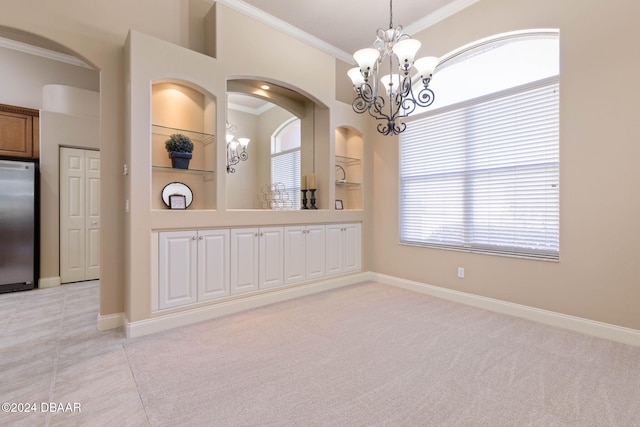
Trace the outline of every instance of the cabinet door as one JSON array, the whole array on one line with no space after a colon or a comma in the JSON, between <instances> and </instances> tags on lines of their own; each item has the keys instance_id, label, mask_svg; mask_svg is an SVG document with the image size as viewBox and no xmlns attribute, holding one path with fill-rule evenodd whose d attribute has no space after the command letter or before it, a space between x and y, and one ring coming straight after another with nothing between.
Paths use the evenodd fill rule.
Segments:
<instances>
[{"instance_id":1,"label":"cabinet door","mask_svg":"<svg viewBox=\"0 0 640 427\"><path fill-rule=\"evenodd\" d=\"M306 226L306 279L309 280L322 278L325 274L325 226L323 225Z\"/></svg>"},{"instance_id":2,"label":"cabinet door","mask_svg":"<svg viewBox=\"0 0 640 427\"><path fill-rule=\"evenodd\" d=\"M259 288L258 276L259 242L258 236L259 228L246 228L244 229L231 229L231 269L230 294L235 295L260 289Z\"/></svg>"},{"instance_id":3,"label":"cabinet door","mask_svg":"<svg viewBox=\"0 0 640 427\"><path fill-rule=\"evenodd\" d=\"M292 226L284 228L284 274L285 284L297 283L306 280L306 231L306 227L302 226Z\"/></svg>"},{"instance_id":4,"label":"cabinet door","mask_svg":"<svg viewBox=\"0 0 640 427\"><path fill-rule=\"evenodd\" d=\"M284 231L283 227L269 227L260 229L260 242L259 271L260 289L270 288L283 285L284 283L284 265L283 261L284 247Z\"/></svg>"},{"instance_id":5,"label":"cabinet door","mask_svg":"<svg viewBox=\"0 0 640 427\"><path fill-rule=\"evenodd\" d=\"M202 230L198 232L198 301L204 301L230 295L229 274L229 258L230 244L229 242L230 234L229 230Z\"/></svg>"},{"instance_id":6,"label":"cabinet door","mask_svg":"<svg viewBox=\"0 0 640 427\"><path fill-rule=\"evenodd\" d=\"M342 230L343 226L340 224L331 224L326 226L326 246L325 250L326 258L326 275L332 275L341 273L343 269L342 238Z\"/></svg>"},{"instance_id":7,"label":"cabinet door","mask_svg":"<svg viewBox=\"0 0 640 427\"><path fill-rule=\"evenodd\" d=\"M33 154L33 147L32 126L33 116L29 114L23 114L19 112L20 107L8 107L11 111L4 111L0 107L0 155L16 157L31 158Z\"/></svg>"},{"instance_id":8,"label":"cabinet door","mask_svg":"<svg viewBox=\"0 0 640 427\"><path fill-rule=\"evenodd\" d=\"M343 272L352 272L361 270L361 223L343 224Z\"/></svg>"},{"instance_id":9,"label":"cabinet door","mask_svg":"<svg viewBox=\"0 0 640 427\"><path fill-rule=\"evenodd\" d=\"M165 309L197 302L197 231L173 231L159 233L159 309Z\"/></svg>"}]
</instances>

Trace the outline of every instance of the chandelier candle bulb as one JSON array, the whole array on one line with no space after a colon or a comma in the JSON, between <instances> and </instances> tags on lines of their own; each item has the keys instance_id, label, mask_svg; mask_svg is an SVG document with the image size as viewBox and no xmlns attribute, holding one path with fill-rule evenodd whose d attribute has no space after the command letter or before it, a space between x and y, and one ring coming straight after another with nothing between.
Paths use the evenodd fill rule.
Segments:
<instances>
[{"instance_id":1,"label":"chandelier candle bulb","mask_svg":"<svg viewBox=\"0 0 640 427\"><path fill-rule=\"evenodd\" d=\"M439 58L431 56L432 57L422 57L415 61L414 66L416 68L418 75L420 75L422 79L429 78L431 77L439 61Z\"/></svg>"},{"instance_id":2,"label":"chandelier candle bulb","mask_svg":"<svg viewBox=\"0 0 640 427\"><path fill-rule=\"evenodd\" d=\"M316 174L312 173L308 175L308 183L309 189L316 189L315 175Z\"/></svg>"},{"instance_id":3,"label":"chandelier candle bulb","mask_svg":"<svg viewBox=\"0 0 640 427\"><path fill-rule=\"evenodd\" d=\"M393 95L397 92L400 85L401 79L399 74L394 74L390 75L386 75L380 78L388 93L386 94Z\"/></svg>"},{"instance_id":4,"label":"chandelier candle bulb","mask_svg":"<svg viewBox=\"0 0 640 427\"><path fill-rule=\"evenodd\" d=\"M353 67L355 68L351 68L348 72L348 75L351 79L353 84L356 88L361 86L365 81L364 77L363 77L359 67Z\"/></svg>"},{"instance_id":5,"label":"chandelier candle bulb","mask_svg":"<svg viewBox=\"0 0 640 427\"><path fill-rule=\"evenodd\" d=\"M394 45L392 49L398 58L399 62L399 67L407 73L412 68L415 56L421 45L420 41L413 39L406 39L398 42Z\"/></svg>"},{"instance_id":6,"label":"chandelier candle bulb","mask_svg":"<svg viewBox=\"0 0 640 427\"><path fill-rule=\"evenodd\" d=\"M359 66L362 74L365 80L366 81L371 74L380 56L380 52L376 49L372 48L366 48L357 51L353 55Z\"/></svg>"}]
</instances>

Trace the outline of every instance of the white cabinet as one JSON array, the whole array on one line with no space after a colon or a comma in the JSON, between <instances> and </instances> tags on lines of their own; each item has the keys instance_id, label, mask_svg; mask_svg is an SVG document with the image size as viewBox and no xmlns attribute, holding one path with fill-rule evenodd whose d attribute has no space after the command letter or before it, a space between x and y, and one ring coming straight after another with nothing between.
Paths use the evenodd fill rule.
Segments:
<instances>
[{"instance_id":1,"label":"white cabinet","mask_svg":"<svg viewBox=\"0 0 640 427\"><path fill-rule=\"evenodd\" d=\"M324 277L325 273L325 225L311 225L309 226L295 226L285 227L284 232L284 278L285 284L291 284Z\"/></svg>"},{"instance_id":2,"label":"white cabinet","mask_svg":"<svg viewBox=\"0 0 640 427\"><path fill-rule=\"evenodd\" d=\"M260 244L259 259L259 288L262 289L280 286L284 284L283 259L284 248L283 227L271 227L267 228L260 228L259 237Z\"/></svg>"},{"instance_id":3,"label":"white cabinet","mask_svg":"<svg viewBox=\"0 0 640 427\"><path fill-rule=\"evenodd\" d=\"M235 295L257 290L276 287L284 284L283 261L283 227L265 227L261 228L231 229L231 294Z\"/></svg>"},{"instance_id":4,"label":"white cabinet","mask_svg":"<svg viewBox=\"0 0 640 427\"><path fill-rule=\"evenodd\" d=\"M158 294L157 309L162 310L283 286L321 279L328 276L361 271L361 223L346 223L342 224L260 227L229 229L212 229L169 231L158 232Z\"/></svg>"},{"instance_id":5,"label":"white cabinet","mask_svg":"<svg viewBox=\"0 0 640 427\"><path fill-rule=\"evenodd\" d=\"M183 231L168 231L159 233L159 290L158 309L166 309L221 297L229 295L229 268L229 230L187 230Z\"/></svg>"},{"instance_id":6,"label":"white cabinet","mask_svg":"<svg viewBox=\"0 0 640 427\"><path fill-rule=\"evenodd\" d=\"M226 230L202 230L198 231L198 301L202 301L209 300L230 295L229 282L229 263L230 231Z\"/></svg>"},{"instance_id":7,"label":"white cabinet","mask_svg":"<svg viewBox=\"0 0 640 427\"><path fill-rule=\"evenodd\" d=\"M326 226L326 268L325 272L326 276L353 272L361 271L361 223L347 223L345 224L330 224Z\"/></svg>"},{"instance_id":8,"label":"white cabinet","mask_svg":"<svg viewBox=\"0 0 640 427\"><path fill-rule=\"evenodd\" d=\"M259 289L258 276L258 259L259 253L258 236L259 228L247 228L243 229L231 229L231 285L230 290L232 295L253 291Z\"/></svg>"}]
</instances>

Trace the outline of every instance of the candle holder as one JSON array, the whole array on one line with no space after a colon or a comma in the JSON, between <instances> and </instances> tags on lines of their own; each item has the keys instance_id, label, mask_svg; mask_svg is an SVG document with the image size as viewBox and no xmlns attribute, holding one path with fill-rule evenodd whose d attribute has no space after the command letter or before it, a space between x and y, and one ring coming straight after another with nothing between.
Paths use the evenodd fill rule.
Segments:
<instances>
[{"instance_id":1,"label":"candle holder","mask_svg":"<svg viewBox=\"0 0 640 427\"><path fill-rule=\"evenodd\" d=\"M306 194L308 190L304 189L301 190L302 196L301 201L302 203L301 210L309 209L309 207L307 207L307 199Z\"/></svg>"},{"instance_id":2,"label":"candle holder","mask_svg":"<svg viewBox=\"0 0 640 427\"><path fill-rule=\"evenodd\" d=\"M316 189L309 189L310 193L310 199L311 205L309 209L318 209L316 206L316 202L315 193Z\"/></svg>"}]
</instances>

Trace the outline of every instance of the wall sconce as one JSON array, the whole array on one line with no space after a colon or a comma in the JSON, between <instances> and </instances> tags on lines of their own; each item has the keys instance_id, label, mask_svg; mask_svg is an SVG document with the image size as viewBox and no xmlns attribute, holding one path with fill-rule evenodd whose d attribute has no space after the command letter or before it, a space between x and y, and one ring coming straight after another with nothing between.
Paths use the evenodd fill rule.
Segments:
<instances>
[{"instance_id":1,"label":"wall sconce","mask_svg":"<svg viewBox=\"0 0 640 427\"><path fill-rule=\"evenodd\" d=\"M250 138L238 138L237 140L233 134L237 129L236 125L231 125L228 123L226 124L227 132L226 137L227 173L235 173L235 168L232 167L242 161L246 161L248 158L247 147L250 141Z\"/></svg>"}]
</instances>

